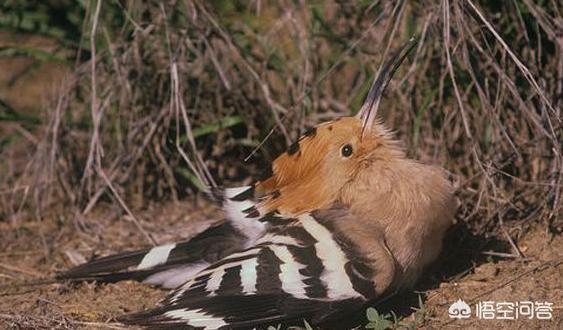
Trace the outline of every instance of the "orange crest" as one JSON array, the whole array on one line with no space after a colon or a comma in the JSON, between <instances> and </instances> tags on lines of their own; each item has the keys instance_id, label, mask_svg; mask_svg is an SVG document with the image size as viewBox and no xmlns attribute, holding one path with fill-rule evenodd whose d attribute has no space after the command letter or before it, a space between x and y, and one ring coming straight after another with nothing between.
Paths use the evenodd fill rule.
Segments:
<instances>
[{"instance_id":1,"label":"orange crest","mask_svg":"<svg viewBox=\"0 0 563 330\"><path fill-rule=\"evenodd\" d=\"M323 123L309 130L296 142L289 147L287 151L274 160L272 167L272 176L267 179L256 184L257 193L266 195L264 206L269 211L276 209L281 212L292 214L300 213L317 208L327 207L332 203L338 201L340 192L343 186L352 181L355 176L375 154L376 149L383 145L394 146L385 130L378 126L368 134L362 135L362 124L360 119L353 117L343 117L335 120Z\"/></svg>"}]
</instances>

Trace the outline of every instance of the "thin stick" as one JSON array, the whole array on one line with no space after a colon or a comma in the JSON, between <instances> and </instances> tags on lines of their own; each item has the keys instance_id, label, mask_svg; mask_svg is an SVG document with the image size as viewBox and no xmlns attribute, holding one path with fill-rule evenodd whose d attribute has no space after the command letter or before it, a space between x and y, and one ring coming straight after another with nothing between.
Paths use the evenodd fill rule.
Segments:
<instances>
[{"instance_id":1,"label":"thin stick","mask_svg":"<svg viewBox=\"0 0 563 330\"><path fill-rule=\"evenodd\" d=\"M172 60L170 72L172 84L173 87L171 93L171 104L175 112L177 123L179 123L182 118L186 132L186 136L190 144L193 153L196 160L195 165L188 157L181 147L178 132L176 136L176 146L181 155L199 181L204 184L207 190L206 193L209 193L209 189L217 186L206 166L202 158L198 154L196 145L188 115L184 104L180 94L180 84L178 75L177 64L174 60Z\"/></svg>"},{"instance_id":2,"label":"thin stick","mask_svg":"<svg viewBox=\"0 0 563 330\"><path fill-rule=\"evenodd\" d=\"M459 107L465 131L469 139L473 140L472 134L471 134L462 99L456 82L453 66L449 49L450 40L449 9L449 0L442 0L443 14L443 24L444 46L446 54L446 58L448 71L453 84L454 90Z\"/></svg>"},{"instance_id":3,"label":"thin stick","mask_svg":"<svg viewBox=\"0 0 563 330\"><path fill-rule=\"evenodd\" d=\"M92 172L92 166L95 156L99 155L99 126L101 118L98 107L96 70L96 44L95 40L102 0L98 0L96 5L90 38L91 56L90 62L91 78L91 110L93 125L93 130L88 157L84 170L82 180L83 183L89 177Z\"/></svg>"},{"instance_id":4,"label":"thin stick","mask_svg":"<svg viewBox=\"0 0 563 330\"><path fill-rule=\"evenodd\" d=\"M481 254L487 255L499 257L508 258L512 258L517 259L515 258L529 259L527 258L522 258L521 256L513 254L500 252L492 251L485 251Z\"/></svg>"}]
</instances>

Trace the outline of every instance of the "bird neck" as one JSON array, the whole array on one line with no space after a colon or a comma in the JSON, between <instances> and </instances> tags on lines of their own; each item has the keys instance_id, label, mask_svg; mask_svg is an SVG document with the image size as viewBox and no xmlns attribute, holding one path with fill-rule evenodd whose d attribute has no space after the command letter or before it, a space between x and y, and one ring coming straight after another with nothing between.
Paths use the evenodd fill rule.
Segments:
<instances>
[{"instance_id":1,"label":"bird neck","mask_svg":"<svg viewBox=\"0 0 563 330\"><path fill-rule=\"evenodd\" d=\"M404 159L396 159L388 162L374 163L368 168L359 174L355 181L344 190L341 197L343 204L348 206L358 219L359 224L355 227L362 231L383 232L386 243L405 276L407 285L414 282L420 271L436 258L441 248L442 240L446 230L453 222L453 213L455 209L451 186L441 169L421 164L412 160Z\"/></svg>"}]
</instances>

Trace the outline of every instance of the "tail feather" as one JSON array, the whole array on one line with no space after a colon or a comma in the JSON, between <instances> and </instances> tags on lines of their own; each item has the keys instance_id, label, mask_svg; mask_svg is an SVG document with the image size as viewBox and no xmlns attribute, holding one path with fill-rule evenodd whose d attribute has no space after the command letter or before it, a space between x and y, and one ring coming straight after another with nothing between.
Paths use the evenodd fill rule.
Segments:
<instances>
[{"instance_id":1,"label":"tail feather","mask_svg":"<svg viewBox=\"0 0 563 330\"><path fill-rule=\"evenodd\" d=\"M115 282L123 280L134 280L169 288L175 288L191 278L196 273L213 263L243 247L246 238L227 222L205 230L205 231L189 240L178 243L165 245L99 258L57 274L56 279L75 282L86 281Z\"/></svg>"}]
</instances>

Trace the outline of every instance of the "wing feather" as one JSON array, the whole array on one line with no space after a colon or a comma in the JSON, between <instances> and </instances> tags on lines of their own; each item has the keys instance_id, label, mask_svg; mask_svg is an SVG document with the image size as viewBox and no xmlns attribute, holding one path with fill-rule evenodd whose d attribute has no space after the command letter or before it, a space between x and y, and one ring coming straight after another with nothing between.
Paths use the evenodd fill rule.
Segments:
<instances>
[{"instance_id":1,"label":"wing feather","mask_svg":"<svg viewBox=\"0 0 563 330\"><path fill-rule=\"evenodd\" d=\"M57 274L57 279L76 282L81 281L91 281L114 282L131 279L169 288L174 288L184 283L197 273L211 264L220 260L243 247L245 239L228 221L207 229L188 241L145 249L99 258Z\"/></svg>"},{"instance_id":2,"label":"wing feather","mask_svg":"<svg viewBox=\"0 0 563 330\"><path fill-rule=\"evenodd\" d=\"M342 244L340 239L312 215L307 214L293 219L285 227L273 227L257 245L233 254L201 271L195 278L187 282L169 295L158 308L124 317L121 322L145 326L179 325L201 329L218 329L249 328L274 324L301 324L304 318L320 322L359 306L375 297L375 291L365 289L375 285L358 270L365 272L370 266L348 256L358 253L348 244Z\"/></svg>"}]
</instances>

